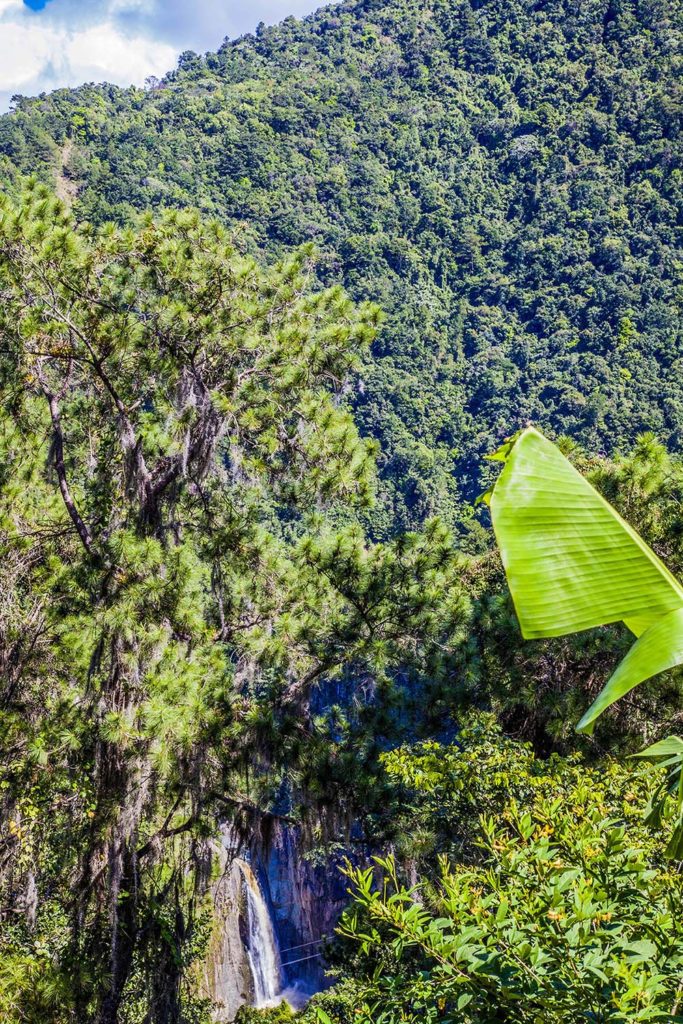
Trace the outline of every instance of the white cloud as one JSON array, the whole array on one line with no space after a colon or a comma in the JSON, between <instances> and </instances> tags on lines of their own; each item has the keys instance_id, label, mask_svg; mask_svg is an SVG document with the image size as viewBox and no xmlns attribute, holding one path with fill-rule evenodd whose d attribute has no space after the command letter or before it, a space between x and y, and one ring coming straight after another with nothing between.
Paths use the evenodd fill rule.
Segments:
<instances>
[{"instance_id":1,"label":"white cloud","mask_svg":"<svg viewBox=\"0 0 683 1024\"><path fill-rule=\"evenodd\" d=\"M54 48L50 33L41 28L37 31L32 27L20 21L7 20L3 17L0 23L0 89L5 90L14 85L18 87L34 78L51 58ZM15 3L9 2L3 5L2 13L16 7Z\"/></svg>"},{"instance_id":2,"label":"white cloud","mask_svg":"<svg viewBox=\"0 0 683 1024\"><path fill-rule=\"evenodd\" d=\"M11 96L16 93L28 95L63 86L73 86L90 81L108 81L120 85L141 84L148 75L160 75L173 66L178 50L169 44L144 35L129 34L109 19L88 27L71 29L63 24L25 14L22 5L11 0L0 0L0 110L7 108Z\"/></svg>"},{"instance_id":3,"label":"white cloud","mask_svg":"<svg viewBox=\"0 0 683 1024\"><path fill-rule=\"evenodd\" d=\"M218 47L226 36L235 36L254 29L259 20L274 23L290 14L302 16L321 4L315 0L53 0L40 12L30 11L21 0L0 0L0 112L7 109L12 94L33 95L59 87L106 81L121 85L140 84L150 75L160 76L173 67L179 53L186 49L204 50Z\"/></svg>"},{"instance_id":4,"label":"white cloud","mask_svg":"<svg viewBox=\"0 0 683 1024\"><path fill-rule=\"evenodd\" d=\"M64 42L64 67L68 68L72 81L104 80L113 81L117 84L141 84L149 74L160 75L172 67L177 52L172 46L141 36L127 37L110 21L71 35Z\"/></svg>"},{"instance_id":5,"label":"white cloud","mask_svg":"<svg viewBox=\"0 0 683 1024\"><path fill-rule=\"evenodd\" d=\"M121 13L129 13L133 12L138 13L146 13L153 9L154 5L150 0L111 0L109 7L110 12L114 14Z\"/></svg>"}]
</instances>

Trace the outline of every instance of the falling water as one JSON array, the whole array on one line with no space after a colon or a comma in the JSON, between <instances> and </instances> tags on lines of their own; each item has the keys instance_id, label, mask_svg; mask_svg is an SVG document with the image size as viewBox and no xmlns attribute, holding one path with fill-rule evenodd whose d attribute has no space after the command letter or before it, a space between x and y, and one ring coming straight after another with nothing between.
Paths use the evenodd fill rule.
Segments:
<instances>
[{"instance_id":1,"label":"falling water","mask_svg":"<svg viewBox=\"0 0 683 1024\"><path fill-rule=\"evenodd\" d=\"M248 944L247 952L254 986L254 1006L259 1008L275 1004L282 992L282 975L280 955L271 917L257 878L249 864L240 860L240 870L245 883L246 897Z\"/></svg>"}]
</instances>

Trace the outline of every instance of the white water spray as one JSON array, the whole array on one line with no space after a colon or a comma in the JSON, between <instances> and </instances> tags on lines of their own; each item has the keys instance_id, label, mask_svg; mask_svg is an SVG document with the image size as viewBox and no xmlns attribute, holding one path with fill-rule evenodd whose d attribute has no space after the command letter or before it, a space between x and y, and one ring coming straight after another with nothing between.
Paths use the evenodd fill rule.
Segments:
<instances>
[{"instance_id":1,"label":"white water spray","mask_svg":"<svg viewBox=\"0 0 683 1024\"><path fill-rule=\"evenodd\" d=\"M270 913L257 878L248 862L239 860L239 866L245 884L248 940L247 952L254 986L254 1007L261 1008L277 1004L282 993L282 969L278 945Z\"/></svg>"}]
</instances>

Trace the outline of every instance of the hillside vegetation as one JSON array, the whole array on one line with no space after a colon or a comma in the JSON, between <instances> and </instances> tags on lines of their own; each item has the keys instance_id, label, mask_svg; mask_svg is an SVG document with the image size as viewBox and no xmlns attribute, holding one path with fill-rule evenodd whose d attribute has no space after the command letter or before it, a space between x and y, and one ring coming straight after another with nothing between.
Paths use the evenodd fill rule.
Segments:
<instances>
[{"instance_id":1,"label":"hillside vegetation","mask_svg":"<svg viewBox=\"0 0 683 1024\"><path fill-rule=\"evenodd\" d=\"M220 917L211 895L221 867L216 838L227 828L246 857L270 848L275 829L290 830L310 869L333 872L346 855L349 903L334 941L317 952L336 980L297 1015L287 1005L239 1009L237 1022L327 1024L623 1024L683 1021L682 741L672 738L643 771L625 756L680 730L682 642L673 630L600 716L594 737L576 736L575 726L652 617L679 623L683 557L683 331L683 4L678 0L352 0L224 44L216 54L183 53L176 70L142 90L93 85L15 101L0 133L0 1024L210 1024L216 1010L200 980ZM558 442L550 463L524 463L537 491L510 478L520 448L508 442L497 465L481 458L530 419ZM493 509L515 603L479 495L509 456ZM647 598L656 554L668 597ZM522 633L528 602L548 627ZM584 476L643 539L622 527ZM243 946L244 906L233 924Z\"/></svg>"},{"instance_id":2,"label":"hillside vegetation","mask_svg":"<svg viewBox=\"0 0 683 1024\"><path fill-rule=\"evenodd\" d=\"M354 299L378 301L387 317L362 373L349 392L362 431L381 442L382 501L372 516L373 531L383 536L438 512L453 523L472 515L460 500L480 491L479 457L528 419L606 452L629 444L646 428L676 447L683 431L681 291L683 5L677 0L433 0L360 0L326 8L301 23L291 18L224 46L214 55L183 54L178 69L147 90L88 87L15 102L15 112L0 121L0 148L8 180L16 170L60 178L63 194L74 194L76 215L95 223L125 220L148 207L193 205L234 227L241 245L270 256L311 240L321 249L320 276L325 284L341 281Z\"/></svg>"}]
</instances>

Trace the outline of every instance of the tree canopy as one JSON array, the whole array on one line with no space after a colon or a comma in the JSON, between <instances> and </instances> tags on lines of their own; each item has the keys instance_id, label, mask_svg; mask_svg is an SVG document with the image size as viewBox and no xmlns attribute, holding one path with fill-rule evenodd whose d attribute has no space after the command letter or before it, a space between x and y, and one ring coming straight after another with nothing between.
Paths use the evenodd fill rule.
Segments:
<instances>
[{"instance_id":1,"label":"tree canopy","mask_svg":"<svg viewBox=\"0 0 683 1024\"><path fill-rule=\"evenodd\" d=\"M311 804L333 806L337 821L360 812L382 726L361 698L315 717L308 697L316 681L347 671L357 687L367 675L389 694L395 673L444 673L467 614L449 534L440 524L381 546L367 540L357 518L375 488L372 445L361 439L343 401L344 385L377 327L374 306L354 306L339 287L316 291L306 249L267 269L237 253L222 226L185 211L120 229L76 227L60 202L34 182L17 204L5 198L0 207L0 387L0 655L2 659L0 791L9 832L1 839L0 914L15 925L1 929L0 1003L16 1011L7 1018L115 1022L142 1005L148 1021L168 1022L189 1011L187 966L196 954L211 861L209 841L225 818L252 836L283 802L293 820Z\"/></svg>"},{"instance_id":2,"label":"tree canopy","mask_svg":"<svg viewBox=\"0 0 683 1024\"><path fill-rule=\"evenodd\" d=\"M146 90L89 86L16 101L14 112L0 120L0 145L6 180L36 171L71 198L78 216L92 223L121 222L148 208L193 206L237 228L253 253L278 254L312 241L322 253L316 272L323 283L342 283L354 299L377 301L387 315L351 395L362 434L380 441L381 499L371 516L373 531L384 537L440 513L451 525L472 516L467 500L479 494L481 457L528 420L604 453L629 446L646 429L675 447L682 439L681 308L681 67L683 8L679 0L554 0L541 4L528 0L346 0L300 22L293 19L225 44L215 54L183 56L177 69Z\"/></svg>"}]
</instances>

